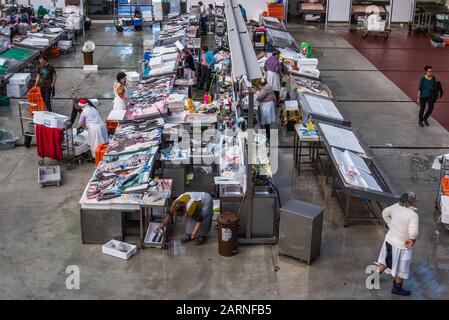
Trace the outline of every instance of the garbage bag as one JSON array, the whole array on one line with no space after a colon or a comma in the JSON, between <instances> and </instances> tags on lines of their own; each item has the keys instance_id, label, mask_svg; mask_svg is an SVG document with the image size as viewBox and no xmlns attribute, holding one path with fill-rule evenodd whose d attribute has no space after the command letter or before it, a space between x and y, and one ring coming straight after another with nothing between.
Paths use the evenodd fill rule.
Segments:
<instances>
[{"instance_id":1,"label":"garbage bag","mask_svg":"<svg viewBox=\"0 0 449 320\"><path fill-rule=\"evenodd\" d=\"M83 46L82 48L82 52L88 53L90 52L94 52L95 48L95 43L91 41L86 41Z\"/></svg>"}]
</instances>

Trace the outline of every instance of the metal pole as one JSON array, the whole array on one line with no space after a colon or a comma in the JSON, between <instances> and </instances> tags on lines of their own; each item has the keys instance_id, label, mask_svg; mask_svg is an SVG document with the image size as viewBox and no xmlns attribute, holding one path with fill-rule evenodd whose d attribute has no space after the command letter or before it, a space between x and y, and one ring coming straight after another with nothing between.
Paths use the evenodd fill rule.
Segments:
<instances>
[{"instance_id":1,"label":"metal pole","mask_svg":"<svg viewBox=\"0 0 449 320\"><path fill-rule=\"evenodd\" d=\"M254 125L253 121L254 111L254 90L250 87L247 89L249 90L248 123L248 134L247 141L248 155L247 159L248 163L247 186L246 195L247 193L246 202L247 200L246 213L246 230L245 235L246 239L252 239L252 191L253 187L252 174L252 169L253 147L254 134L253 129Z\"/></svg>"}]
</instances>

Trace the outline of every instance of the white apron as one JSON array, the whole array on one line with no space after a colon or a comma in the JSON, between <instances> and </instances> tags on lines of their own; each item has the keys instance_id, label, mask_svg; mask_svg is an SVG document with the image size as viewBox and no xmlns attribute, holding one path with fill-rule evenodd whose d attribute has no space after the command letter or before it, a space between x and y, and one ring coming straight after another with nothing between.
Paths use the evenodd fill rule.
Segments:
<instances>
[{"instance_id":1,"label":"white apron","mask_svg":"<svg viewBox=\"0 0 449 320\"><path fill-rule=\"evenodd\" d=\"M86 119L86 125L88 132L88 143L90 147L92 156L95 158L96 147L97 148L99 144L104 144L108 143L108 134L107 129L105 124L102 120L97 110L90 106L85 106L80 116L84 116Z\"/></svg>"},{"instance_id":2,"label":"white apron","mask_svg":"<svg viewBox=\"0 0 449 320\"><path fill-rule=\"evenodd\" d=\"M269 101L271 102L262 102L260 103L258 108L260 117L260 124L262 125L271 124L275 122L276 121L275 110L275 106L273 101Z\"/></svg>"},{"instance_id":3,"label":"white apron","mask_svg":"<svg viewBox=\"0 0 449 320\"><path fill-rule=\"evenodd\" d=\"M126 102L120 97L118 96L116 96L113 101L113 110L126 110L127 108Z\"/></svg>"},{"instance_id":4,"label":"white apron","mask_svg":"<svg viewBox=\"0 0 449 320\"><path fill-rule=\"evenodd\" d=\"M281 90L280 77L279 73L274 72L272 71L268 71L267 74L266 78L267 82L273 90L274 91L279 91Z\"/></svg>"},{"instance_id":5,"label":"white apron","mask_svg":"<svg viewBox=\"0 0 449 320\"><path fill-rule=\"evenodd\" d=\"M387 265L387 261L388 255L386 241L384 241L380 254L379 253L378 263L385 265L391 268L391 275L394 277L400 277L401 279L408 280L410 273L410 265L412 258L412 249L402 249L392 246L391 247L392 250L391 255L391 266Z\"/></svg>"}]
</instances>

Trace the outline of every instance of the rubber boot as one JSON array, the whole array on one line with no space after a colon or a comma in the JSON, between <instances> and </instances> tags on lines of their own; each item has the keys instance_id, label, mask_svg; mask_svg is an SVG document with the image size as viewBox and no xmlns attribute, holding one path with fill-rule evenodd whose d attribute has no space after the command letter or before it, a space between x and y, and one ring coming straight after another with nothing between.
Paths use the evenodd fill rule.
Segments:
<instances>
[{"instance_id":1,"label":"rubber boot","mask_svg":"<svg viewBox=\"0 0 449 320\"><path fill-rule=\"evenodd\" d=\"M393 283L393 287L391 291L392 295L393 294L404 296L409 296L411 293L411 291L406 289L402 288L402 284L401 284L394 282Z\"/></svg>"}]
</instances>

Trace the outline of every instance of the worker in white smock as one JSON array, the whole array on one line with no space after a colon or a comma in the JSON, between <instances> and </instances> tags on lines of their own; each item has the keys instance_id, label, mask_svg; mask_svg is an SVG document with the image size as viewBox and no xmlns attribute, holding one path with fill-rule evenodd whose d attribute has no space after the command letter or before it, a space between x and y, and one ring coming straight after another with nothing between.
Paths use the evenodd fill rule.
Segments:
<instances>
[{"instance_id":1,"label":"worker in white smock","mask_svg":"<svg viewBox=\"0 0 449 320\"><path fill-rule=\"evenodd\" d=\"M80 116L79 123L79 127L85 127L88 132L88 143L91 150L92 158L95 158L96 147L100 144L108 144L108 132L106 126L101 117L94 104L87 99L80 98L78 104L82 111Z\"/></svg>"},{"instance_id":2,"label":"worker in white smock","mask_svg":"<svg viewBox=\"0 0 449 320\"><path fill-rule=\"evenodd\" d=\"M267 59L267 60L264 67L266 72L266 78L267 82L275 93L277 101L279 102L280 93L281 87L281 80L280 82L281 76L280 78L281 66L279 60L280 55L279 51L274 51L271 57Z\"/></svg>"},{"instance_id":3,"label":"worker in white smock","mask_svg":"<svg viewBox=\"0 0 449 320\"><path fill-rule=\"evenodd\" d=\"M270 85L269 85L265 79L261 79L261 83L263 86L261 90L257 94L257 102L259 103L258 107L259 119L261 127L265 128L266 132L267 145L270 139L270 125L276 121L275 110L276 97L274 92Z\"/></svg>"},{"instance_id":4,"label":"worker in white smock","mask_svg":"<svg viewBox=\"0 0 449 320\"><path fill-rule=\"evenodd\" d=\"M378 272L381 273L389 269L392 276L394 277L393 286L391 293L396 295L407 296L412 292L403 288L404 281L408 279L410 274L410 266L412 258L412 249L418 237L419 231L419 218L416 207L416 195L413 191L402 194L398 203L384 209L382 213L383 218L389 229L388 233L386 234L378 260Z\"/></svg>"},{"instance_id":5,"label":"worker in white smock","mask_svg":"<svg viewBox=\"0 0 449 320\"><path fill-rule=\"evenodd\" d=\"M11 30L6 21L5 20L1 20L0 29L0 47L4 48L5 47L11 44Z\"/></svg>"},{"instance_id":6,"label":"worker in white smock","mask_svg":"<svg viewBox=\"0 0 449 320\"><path fill-rule=\"evenodd\" d=\"M195 244L200 245L207 241L207 236L210 230L213 216L213 198L208 193L202 192L187 192L178 197L172 204L167 215L166 214L158 229L162 230L169 220L171 216L178 215L187 217L185 232L186 232L186 237L181 241L184 243L196 239Z\"/></svg>"}]
</instances>

